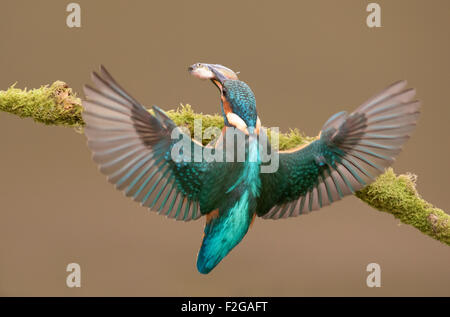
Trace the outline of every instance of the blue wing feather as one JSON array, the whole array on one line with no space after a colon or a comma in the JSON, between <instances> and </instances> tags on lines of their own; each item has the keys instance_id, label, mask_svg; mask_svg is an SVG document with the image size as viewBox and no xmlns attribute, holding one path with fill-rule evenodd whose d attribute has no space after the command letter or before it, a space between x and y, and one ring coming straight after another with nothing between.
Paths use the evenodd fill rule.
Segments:
<instances>
[{"instance_id":1,"label":"blue wing feather","mask_svg":"<svg viewBox=\"0 0 450 317\"><path fill-rule=\"evenodd\" d=\"M404 89L407 82L399 82L392 85L363 104L352 113L340 112L332 116L324 125L321 132L321 137L307 146L292 152L280 152L279 161L279 170L272 174L261 174L262 186L261 196L258 203L258 215L268 219L278 219L284 216L284 210L279 213L279 207L293 201L299 201L299 206L290 212L289 216L296 216L302 213L305 208L311 211L320 208L360 189L373 181L376 176L383 172L386 167L392 164L396 155L400 152L402 145L407 141L415 126L419 113L420 102L416 101L411 101L415 94L413 89Z\"/></svg>"},{"instance_id":2,"label":"blue wing feather","mask_svg":"<svg viewBox=\"0 0 450 317\"><path fill-rule=\"evenodd\" d=\"M143 205L176 219L186 221L200 217L202 213L202 208L197 213L202 195L208 188L202 186L206 175L211 179L214 175L206 162L194 163L193 158L190 163L184 162L178 163L172 159L171 150L176 140L172 140L171 133L177 126L162 110L154 106L154 115L151 114L116 82L103 66L99 73L93 73L92 79L96 87L85 86L85 92L87 99L84 103L83 119L86 123L85 132L88 139L88 145L94 154L94 159L100 166L100 171L108 176L108 180L116 185L117 189L123 190L126 194ZM202 147L191 140L192 153L195 153L195 147ZM205 208L205 213L210 211Z\"/></svg>"}]
</instances>

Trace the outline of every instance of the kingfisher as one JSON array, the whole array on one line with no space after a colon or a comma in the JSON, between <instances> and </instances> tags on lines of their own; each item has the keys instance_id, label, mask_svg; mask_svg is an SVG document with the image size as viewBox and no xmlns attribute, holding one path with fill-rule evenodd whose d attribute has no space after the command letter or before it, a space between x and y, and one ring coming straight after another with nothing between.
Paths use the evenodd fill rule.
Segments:
<instances>
[{"instance_id":1,"label":"kingfisher","mask_svg":"<svg viewBox=\"0 0 450 317\"><path fill-rule=\"evenodd\" d=\"M308 144L284 151L269 147L271 152L277 153L278 168L270 172L262 172L262 137L265 132L257 112L255 96L248 84L238 78L238 73L220 64L196 63L188 68L189 73L201 79L210 80L219 91L221 111L225 126L216 142L206 145L193 139L172 121L166 113L155 105L151 112L128 93L103 66L91 76L94 85L84 85L83 117L88 146L99 169L116 188L150 210L177 220L190 221L206 216L203 239L197 258L197 270L206 275L245 237L255 217L277 220L305 214L340 200L369 184L392 163L413 131L420 112L420 102L414 99L416 90L407 88L406 80L393 83L349 113L342 111L330 117L323 126L317 138ZM240 161L233 153L230 160L213 160L195 157L195 153L203 153L207 150L223 155L236 145L224 146L228 141L241 137L243 148ZM184 147L179 147L180 139L187 140Z\"/></svg>"}]
</instances>

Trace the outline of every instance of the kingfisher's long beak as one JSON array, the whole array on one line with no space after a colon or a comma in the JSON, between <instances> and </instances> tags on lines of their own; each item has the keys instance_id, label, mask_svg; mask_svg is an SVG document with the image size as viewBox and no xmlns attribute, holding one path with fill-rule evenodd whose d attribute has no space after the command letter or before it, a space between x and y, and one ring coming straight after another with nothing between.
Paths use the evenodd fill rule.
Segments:
<instances>
[{"instance_id":1,"label":"kingfisher's long beak","mask_svg":"<svg viewBox=\"0 0 450 317\"><path fill-rule=\"evenodd\" d=\"M219 89L222 92L224 82L229 79L225 76L212 65L208 65L208 67L210 70L214 75L214 76L211 80Z\"/></svg>"}]
</instances>

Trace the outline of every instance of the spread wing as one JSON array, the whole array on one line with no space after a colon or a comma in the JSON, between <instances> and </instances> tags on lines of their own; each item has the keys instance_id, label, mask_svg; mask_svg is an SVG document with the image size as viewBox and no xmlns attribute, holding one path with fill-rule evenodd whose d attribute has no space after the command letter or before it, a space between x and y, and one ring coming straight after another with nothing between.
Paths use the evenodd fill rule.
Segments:
<instances>
[{"instance_id":1,"label":"spread wing","mask_svg":"<svg viewBox=\"0 0 450 317\"><path fill-rule=\"evenodd\" d=\"M367 101L350 114L343 112L337 113L326 122L321 131L320 138L303 147L289 151L279 152L279 169L274 173L261 174L262 184L262 190L257 213L261 217L269 219L277 219L297 216L305 212L318 209L355 192L371 182L389 166L393 163L395 157L401 150L402 145L407 141L415 126L419 113L420 102L411 100L415 97L415 89L404 89L406 85L405 80L393 84Z\"/></svg>"},{"instance_id":2,"label":"spread wing","mask_svg":"<svg viewBox=\"0 0 450 317\"><path fill-rule=\"evenodd\" d=\"M85 131L94 161L99 164L100 171L107 176L109 181L128 196L139 202L144 206L168 217L186 221L199 218L204 213L209 213L208 207L202 208L202 201L207 201L207 197L214 195L213 186L216 175L220 175L220 169L226 166L217 164L213 166L201 160L194 161L194 152L203 150L203 146L184 134L164 112L154 105L154 116L123 89L102 66L99 74L93 72L92 77L95 87L85 86L87 100L83 102L83 118L86 124ZM176 144L183 138L188 139L187 146L178 148ZM171 134L175 130L179 138L172 139Z\"/></svg>"}]
</instances>

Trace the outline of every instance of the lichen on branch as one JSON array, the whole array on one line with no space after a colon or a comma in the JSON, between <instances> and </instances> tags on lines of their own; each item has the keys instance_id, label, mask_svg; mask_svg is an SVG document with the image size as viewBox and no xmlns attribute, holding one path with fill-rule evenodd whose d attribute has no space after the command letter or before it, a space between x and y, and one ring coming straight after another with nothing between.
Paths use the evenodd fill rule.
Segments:
<instances>
[{"instance_id":1,"label":"lichen on branch","mask_svg":"<svg viewBox=\"0 0 450 317\"><path fill-rule=\"evenodd\" d=\"M435 207L420 197L415 185L416 177L410 174L396 176L393 169L389 168L372 183L356 193L356 196L371 206L381 211L390 213L403 223L413 226L425 234L450 246L450 216L442 210ZM30 117L39 122L50 125L59 125L73 127L79 129L85 126L81 116L82 110L81 101L63 81L56 81L52 85L30 90L20 90L14 85L5 91L0 91L0 110L24 117ZM173 110L166 111L168 115L177 125L187 127L193 136L194 119L202 119L202 132L209 127L217 127L221 129L224 124L222 116L218 115L206 115L199 113L195 113L189 105L185 105ZM279 133L279 150L286 150L312 141L316 138L303 135L299 130L295 129L285 133ZM210 140L203 140L205 145Z\"/></svg>"}]
</instances>

